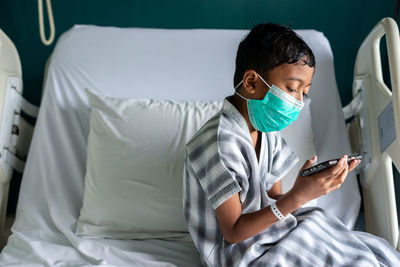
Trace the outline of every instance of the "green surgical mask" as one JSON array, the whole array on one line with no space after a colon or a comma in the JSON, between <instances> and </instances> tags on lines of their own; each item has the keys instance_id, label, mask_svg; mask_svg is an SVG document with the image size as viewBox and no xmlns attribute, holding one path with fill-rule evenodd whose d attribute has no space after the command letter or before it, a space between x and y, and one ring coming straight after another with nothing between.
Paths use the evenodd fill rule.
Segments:
<instances>
[{"instance_id":1,"label":"green surgical mask","mask_svg":"<svg viewBox=\"0 0 400 267\"><path fill-rule=\"evenodd\" d=\"M270 86L268 84L261 76L257 74L261 79L270 89L262 100L248 99L236 92L236 94L247 101L248 112L251 124L256 129L262 132L280 131L289 125L297 119L300 112L304 105L304 103L298 100L274 85ZM234 88L239 87L243 80Z\"/></svg>"}]
</instances>

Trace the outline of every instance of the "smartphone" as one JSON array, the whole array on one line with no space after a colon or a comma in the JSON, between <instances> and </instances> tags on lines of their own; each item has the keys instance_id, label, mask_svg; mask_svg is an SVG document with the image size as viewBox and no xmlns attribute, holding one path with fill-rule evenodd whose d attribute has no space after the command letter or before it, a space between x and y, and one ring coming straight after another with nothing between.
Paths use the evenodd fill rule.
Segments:
<instances>
[{"instance_id":1,"label":"smartphone","mask_svg":"<svg viewBox=\"0 0 400 267\"><path fill-rule=\"evenodd\" d=\"M334 159L323 162L309 168L300 171L300 175L303 176L308 176L326 169L331 167L337 164L340 159L341 158L337 159ZM357 159L362 159L362 155L360 154L353 154L355 155L348 156L348 158L347 162L350 163L352 160Z\"/></svg>"}]
</instances>

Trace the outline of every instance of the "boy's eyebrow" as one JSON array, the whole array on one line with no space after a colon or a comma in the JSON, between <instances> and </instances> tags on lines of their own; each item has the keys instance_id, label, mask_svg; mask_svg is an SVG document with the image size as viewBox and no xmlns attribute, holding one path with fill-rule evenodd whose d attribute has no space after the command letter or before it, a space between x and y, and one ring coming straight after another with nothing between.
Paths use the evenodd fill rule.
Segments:
<instances>
[{"instance_id":1,"label":"boy's eyebrow","mask_svg":"<svg viewBox=\"0 0 400 267\"><path fill-rule=\"evenodd\" d=\"M303 80L299 78L295 77L290 77L285 80L293 80L303 82ZM311 83L307 85L307 86L311 86Z\"/></svg>"}]
</instances>

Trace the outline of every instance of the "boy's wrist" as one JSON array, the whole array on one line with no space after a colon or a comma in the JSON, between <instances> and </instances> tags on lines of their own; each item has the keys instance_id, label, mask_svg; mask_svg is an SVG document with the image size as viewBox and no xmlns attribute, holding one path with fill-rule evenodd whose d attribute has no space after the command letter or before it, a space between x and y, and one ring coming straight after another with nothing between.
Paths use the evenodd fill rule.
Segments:
<instances>
[{"instance_id":1,"label":"boy's wrist","mask_svg":"<svg viewBox=\"0 0 400 267\"><path fill-rule=\"evenodd\" d=\"M270 198L275 199L277 201L286 195L287 194L278 194L270 196Z\"/></svg>"},{"instance_id":2,"label":"boy's wrist","mask_svg":"<svg viewBox=\"0 0 400 267\"><path fill-rule=\"evenodd\" d=\"M302 206L302 203L298 197L299 196L292 191L289 191L283 195L280 199L275 202L280 213L284 216L286 216L296 210ZM273 208L271 205L271 211L273 212L272 208ZM278 219L280 218L277 215Z\"/></svg>"},{"instance_id":3,"label":"boy's wrist","mask_svg":"<svg viewBox=\"0 0 400 267\"><path fill-rule=\"evenodd\" d=\"M301 198L299 194L294 191L290 190L285 194L284 198L290 199L291 202L294 208L297 209L303 206L307 201L305 201Z\"/></svg>"}]
</instances>

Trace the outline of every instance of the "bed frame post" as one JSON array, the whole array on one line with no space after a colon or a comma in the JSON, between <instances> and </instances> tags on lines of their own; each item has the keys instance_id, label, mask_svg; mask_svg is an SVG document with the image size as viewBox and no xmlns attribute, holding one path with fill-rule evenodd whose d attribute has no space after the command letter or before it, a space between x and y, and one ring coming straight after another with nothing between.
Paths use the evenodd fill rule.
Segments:
<instances>
[{"instance_id":1,"label":"bed frame post","mask_svg":"<svg viewBox=\"0 0 400 267\"><path fill-rule=\"evenodd\" d=\"M359 49L355 65L352 103L343 109L346 117L355 116L360 131L350 132L352 140L361 138L361 146L357 152L368 152L361 167L361 181L363 188L367 231L375 235L385 238L394 247L400 248L398 244L399 240L398 218L396 207L392 163L400 170L400 60L400 41L397 23L392 18L383 18L371 31ZM392 92L383 80L380 52L380 40L386 34Z\"/></svg>"},{"instance_id":2,"label":"bed frame post","mask_svg":"<svg viewBox=\"0 0 400 267\"><path fill-rule=\"evenodd\" d=\"M6 130L4 126L4 110L7 86L10 86L9 81L10 81L9 77L13 77L22 85L22 73L20 61L18 53L14 45L4 32L0 28L0 133ZM3 164L5 156L4 147L0 147L0 219L0 242L5 242L4 237L6 213L7 209L7 204L9 189L9 185L12 175L12 167L7 165ZM22 86L20 86L17 89L20 94L22 94ZM0 137L4 137L1 133Z\"/></svg>"}]
</instances>

